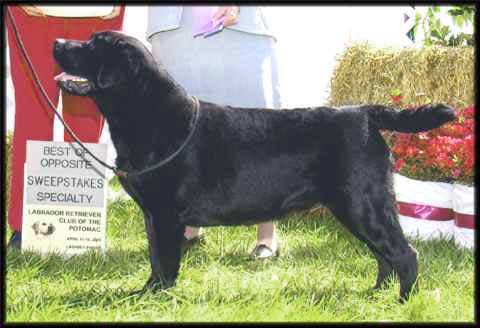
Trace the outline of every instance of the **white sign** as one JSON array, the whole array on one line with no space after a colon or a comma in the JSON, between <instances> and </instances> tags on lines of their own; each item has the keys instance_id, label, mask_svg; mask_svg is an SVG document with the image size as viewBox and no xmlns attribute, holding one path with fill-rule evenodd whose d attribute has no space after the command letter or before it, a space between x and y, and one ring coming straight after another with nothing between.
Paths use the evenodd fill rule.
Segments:
<instances>
[{"instance_id":1,"label":"white sign","mask_svg":"<svg viewBox=\"0 0 480 328\"><path fill-rule=\"evenodd\" d=\"M22 230L22 250L35 251L44 254L52 252L68 256L82 253L89 250L96 250L104 252L106 248L106 200L107 184L105 176L105 168L99 164L79 146L73 143L36 141L28 140L24 178L24 200ZM101 160L105 161L107 157L107 144L99 144L85 143L86 147Z\"/></svg>"}]
</instances>

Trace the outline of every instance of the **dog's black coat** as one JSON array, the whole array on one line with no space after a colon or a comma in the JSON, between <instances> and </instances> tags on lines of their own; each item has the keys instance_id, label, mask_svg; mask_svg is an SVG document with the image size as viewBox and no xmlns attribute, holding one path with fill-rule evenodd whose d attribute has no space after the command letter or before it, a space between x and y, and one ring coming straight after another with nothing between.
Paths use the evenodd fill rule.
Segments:
<instances>
[{"instance_id":1,"label":"dog's black coat","mask_svg":"<svg viewBox=\"0 0 480 328\"><path fill-rule=\"evenodd\" d=\"M443 105L426 106L413 110L398 111L382 106L361 106L338 109L325 107L285 110L236 108L200 101L200 116L192 139L181 153L165 166L143 175L120 179L123 186L143 210L149 245L152 273L144 289L171 287L176 280L181 256L181 242L185 225L200 226L252 224L281 217L291 210L307 209L317 204L326 205L349 231L368 246L378 263L377 289L393 271L399 275L401 298L407 297L417 277L417 254L404 237L398 221L388 149L378 129L386 129L410 133L424 131L437 127L455 117L452 109ZM120 33L107 31L96 33L86 42L57 40L53 55L66 72L87 78L89 82L81 84L70 81L59 81L61 89L76 95L87 95L93 98L109 124L112 139L117 151L116 166L127 171L140 170L158 163L179 148L192 128L194 102L157 62L139 41Z\"/></svg>"}]
</instances>

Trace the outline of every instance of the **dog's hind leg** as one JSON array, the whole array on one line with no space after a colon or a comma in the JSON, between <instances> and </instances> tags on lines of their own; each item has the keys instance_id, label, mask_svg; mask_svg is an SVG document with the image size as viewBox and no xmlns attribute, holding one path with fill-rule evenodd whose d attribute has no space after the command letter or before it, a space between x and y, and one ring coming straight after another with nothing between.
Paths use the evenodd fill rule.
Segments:
<instances>
[{"instance_id":1,"label":"dog's hind leg","mask_svg":"<svg viewBox=\"0 0 480 328\"><path fill-rule=\"evenodd\" d=\"M385 284L386 280L394 275L394 270L392 266L382 255L372 248L369 247L372 252L375 256L377 261L378 267L378 271L376 283L373 288L374 290L383 288Z\"/></svg>"},{"instance_id":2,"label":"dog's hind leg","mask_svg":"<svg viewBox=\"0 0 480 328\"><path fill-rule=\"evenodd\" d=\"M381 289L385 286L386 280L394 275L394 270L392 265L387 261L382 254L378 252L376 248L367 240L361 236L356 236L359 240L363 241L374 255L376 259L378 267L378 270L376 282L373 288L373 290Z\"/></svg>"},{"instance_id":3,"label":"dog's hind leg","mask_svg":"<svg viewBox=\"0 0 480 328\"><path fill-rule=\"evenodd\" d=\"M365 243L375 257L377 262L378 268L377 279L375 284L373 290L379 289L384 287L386 280L394 274L394 270L393 267L383 255L382 253L378 251L376 247L370 242L370 240L363 236L360 232L356 230L351 228L351 226L347 226L352 234ZM367 210L366 214L369 215Z\"/></svg>"},{"instance_id":4,"label":"dog's hind leg","mask_svg":"<svg viewBox=\"0 0 480 328\"><path fill-rule=\"evenodd\" d=\"M364 199L366 209L364 219L365 234L367 239L386 261L390 263L400 280L400 296L402 301L408 299L413 287L418 288L416 282L418 275L418 271L417 252L408 242L404 235L399 222L395 199L393 192L380 183L371 183L370 191Z\"/></svg>"},{"instance_id":5,"label":"dog's hind leg","mask_svg":"<svg viewBox=\"0 0 480 328\"><path fill-rule=\"evenodd\" d=\"M386 188L377 187L376 193L370 190L374 188L373 184L369 186L370 191L363 193L354 193L347 196L343 197L345 206L342 208L335 206L331 208L332 211L343 224L360 240L366 243L369 248L374 254L379 265L376 287L380 287L387 277L394 271L398 274L400 281L400 296L402 300L407 299L417 278L417 256L416 252L408 243L399 225L395 207L394 197L390 194Z\"/></svg>"},{"instance_id":6,"label":"dog's hind leg","mask_svg":"<svg viewBox=\"0 0 480 328\"><path fill-rule=\"evenodd\" d=\"M351 228L351 225L343 224L349 231L353 235L358 239L366 244L366 245L373 254L377 262L378 270L376 282L372 289L374 290L378 289L383 288L386 281L390 276L393 276L394 272L392 265L386 260L382 254L378 252L376 248L363 236L356 230ZM343 223L343 219L340 219L344 214L337 213L339 212L334 210L334 213L339 220Z\"/></svg>"},{"instance_id":7,"label":"dog's hind leg","mask_svg":"<svg viewBox=\"0 0 480 328\"><path fill-rule=\"evenodd\" d=\"M146 213L145 211L145 225L147 233L151 266L151 275L144 287L144 291L150 290L154 291L160 289L166 289L174 286L179 271L181 256L181 246L182 238L185 227L184 225L170 223L165 218Z\"/></svg>"}]
</instances>

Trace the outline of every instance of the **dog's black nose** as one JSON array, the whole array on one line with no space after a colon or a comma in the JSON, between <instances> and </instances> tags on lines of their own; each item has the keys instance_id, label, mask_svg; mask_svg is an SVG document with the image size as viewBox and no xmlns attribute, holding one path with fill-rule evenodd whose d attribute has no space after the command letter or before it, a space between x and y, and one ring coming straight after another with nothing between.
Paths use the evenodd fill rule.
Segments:
<instances>
[{"instance_id":1,"label":"dog's black nose","mask_svg":"<svg viewBox=\"0 0 480 328\"><path fill-rule=\"evenodd\" d=\"M64 47L66 42L65 39L56 39L54 43L54 47L55 51L59 51Z\"/></svg>"}]
</instances>

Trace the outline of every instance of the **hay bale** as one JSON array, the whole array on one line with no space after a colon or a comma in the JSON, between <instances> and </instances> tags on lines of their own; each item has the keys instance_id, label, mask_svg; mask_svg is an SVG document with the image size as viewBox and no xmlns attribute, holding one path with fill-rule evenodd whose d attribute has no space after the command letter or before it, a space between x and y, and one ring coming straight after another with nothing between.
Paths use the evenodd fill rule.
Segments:
<instances>
[{"instance_id":1,"label":"hay bale","mask_svg":"<svg viewBox=\"0 0 480 328\"><path fill-rule=\"evenodd\" d=\"M361 104L391 104L390 93L395 89L399 89L403 97L403 105L419 105L431 102L435 103L440 102L456 107L463 107L474 103L474 52L473 47L433 47L393 49L387 48L376 48L367 44L358 44L348 48L338 61L330 82L330 88L329 104L333 106Z\"/></svg>"}]
</instances>

